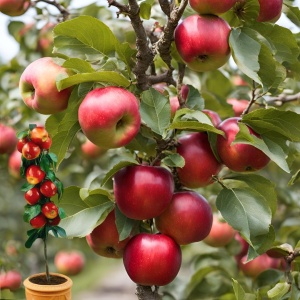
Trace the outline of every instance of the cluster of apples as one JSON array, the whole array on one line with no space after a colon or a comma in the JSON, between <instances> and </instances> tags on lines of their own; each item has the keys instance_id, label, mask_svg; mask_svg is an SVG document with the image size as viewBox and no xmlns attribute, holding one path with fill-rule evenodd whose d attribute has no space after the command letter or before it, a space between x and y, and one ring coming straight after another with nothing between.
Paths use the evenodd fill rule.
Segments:
<instances>
[{"instance_id":1,"label":"cluster of apples","mask_svg":"<svg viewBox=\"0 0 300 300\"><path fill-rule=\"evenodd\" d=\"M187 65L191 69L198 72L202 72L216 70L225 64L228 60L230 55L229 37L231 29L228 23L220 16L232 8L236 8L237 14L245 9L247 4L247 0L226 0L222 1L214 0L189 0L189 4L197 14L185 18L176 28L174 37L177 50L182 59ZM263 0L259 0L260 9L257 22L274 22L278 20L281 14L283 0L273 0L267 1Z\"/></svg>"},{"instance_id":2,"label":"cluster of apples","mask_svg":"<svg viewBox=\"0 0 300 300\"><path fill-rule=\"evenodd\" d=\"M55 226L59 224L60 221L59 210L57 206L50 198L56 195L58 191L57 184L57 179L52 171L51 179L46 176L47 172L41 167L41 158L48 152L52 142L52 140L47 131L43 126L36 126L22 134L22 138L18 139L17 147L18 151L22 153L23 173L27 180L27 187L24 196L28 206L36 206L35 216L29 220L32 227L38 229L43 227L47 224L51 226Z\"/></svg>"}]
</instances>

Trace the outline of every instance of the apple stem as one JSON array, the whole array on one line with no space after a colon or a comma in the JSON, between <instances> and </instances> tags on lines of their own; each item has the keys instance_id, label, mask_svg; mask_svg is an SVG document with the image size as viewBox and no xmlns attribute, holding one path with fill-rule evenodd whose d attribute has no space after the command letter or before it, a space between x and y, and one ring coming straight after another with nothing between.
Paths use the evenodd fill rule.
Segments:
<instances>
[{"instance_id":1,"label":"apple stem","mask_svg":"<svg viewBox=\"0 0 300 300\"><path fill-rule=\"evenodd\" d=\"M154 291L151 286L146 286L140 285L138 284L136 288L136 294L139 300L161 300L162 298L162 297L158 292L159 287L157 286L154 287Z\"/></svg>"}]
</instances>

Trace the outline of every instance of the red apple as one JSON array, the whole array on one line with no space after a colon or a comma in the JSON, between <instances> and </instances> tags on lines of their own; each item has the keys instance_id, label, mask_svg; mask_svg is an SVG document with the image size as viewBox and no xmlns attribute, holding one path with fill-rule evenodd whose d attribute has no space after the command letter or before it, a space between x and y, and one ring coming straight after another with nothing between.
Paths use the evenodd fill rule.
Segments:
<instances>
[{"instance_id":1,"label":"red apple","mask_svg":"<svg viewBox=\"0 0 300 300\"><path fill-rule=\"evenodd\" d=\"M242 99L241 100L234 98L229 98L225 101L227 101L227 103L232 105L232 108L236 117L240 117L241 115L248 106L250 101Z\"/></svg>"},{"instance_id":2,"label":"red apple","mask_svg":"<svg viewBox=\"0 0 300 300\"><path fill-rule=\"evenodd\" d=\"M280 18L282 9L283 1L284 0L267 0L269 1L263 0L259 0L260 10L259 9L259 14L257 20L259 22L275 22Z\"/></svg>"},{"instance_id":3,"label":"red apple","mask_svg":"<svg viewBox=\"0 0 300 300\"><path fill-rule=\"evenodd\" d=\"M30 224L33 228L37 229L41 228L46 225L47 221L46 217L41 213L40 214L30 220Z\"/></svg>"},{"instance_id":4,"label":"red apple","mask_svg":"<svg viewBox=\"0 0 300 300\"><path fill-rule=\"evenodd\" d=\"M56 226L60 223L61 219L59 215L57 216L56 217L52 219L48 219L47 222L50 226Z\"/></svg>"},{"instance_id":5,"label":"red apple","mask_svg":"<svg viewBox=\"0 0 300 300\"><path fill-rule=\"evenodd\" d=\"M173 281L177 275L181 266L181 262L182 258L180 246L171 238L163 234L157 234L139 233L130 240L125 248L124 253L123 260L126 271L133 282L146 286L163 286Z\"/></svg>"},{"instance_id":6,"label":"red apple","mask_svg":"<svg viewBox=\"0 0 300 300\"><path fill-rule=\"evenodd\" d=\"M91 249L97 254L101 256L112 258L121 258L123 255L123 251L130 238L130 237L126 238L125 240L119 241L119 236L116 225L115 212L114 210L109 213L105 220L99 225L88 235L86 237L87 242Z\"/></svg>"},{"instance_id":7,"label":"red apple","mask_svg":"<svg viewBox=\"0 0 300 300\"><path fill-rule=\"evenodd\" d=\"M40 191L44 196L49 198L54 196L57 192L57 188L55 184L50 180L46 180L41 184L40 189Z\"/></svg>"},{"instance_id":8,"label":"red apple","mask_svg":"<svg viewBox=\"0 0 300 300\"><path fill-rule=\"evenodd\" d=\"M240 245L240 250L238 254L236 255L235 256L236 260L239 261L240 261L241 258L246 255L248 251L249 245L241 236L238 232L235 235L235 239Z\"/></svg>"},{"instance_id":9,"label":"red apple","mask_svg":"<svg viewBox=\"0 0 300 300\"><path fill-rule=\"evenodd\" d=\"M23 100L27 106L41 114L54 114L62 111L66 109L68 105L68 100L72 89L65 89L59 92L56 86L56 81L58 77L67 77L68 73L67 70L54 62L53 58L49 57L44 57L36 60L27 66L21 76L19 83L19 87Z\"/></svg>"},{"instance_id":10,"label":"red apple","mask_svg":"<svg viewBox=\"0 0 300 300\"><path fill-rule=\"evenodd\" d=\"M118 171L114 176L114 192L116 203L123 214L132 219L142 220L154 218L159 215L167 208L171 201L174 190L174 183L172 174L167 169L157 166L135 165L125 167Z\"/></svg>"},{"instance_id":11,"label":"red apple","mask_svg":"<svg viewBox=\"0 0 300 300\"><path fill-rule=\"evenodd\" d=\"M22 151L23 158L24 157L28 160L33 160L35 159L40 155L41 151L40 147L36 144L32 142L28 142L23 146Z\"/></svg>"},{"instance_id":12,"label":"red apple","mask_svg":"<svg viewBox=\"0 0 300 300\"><path fill-rule=\"evenodd\" d=\"M99 157L107 151L107 149L104 149L96 145L90 141L88 140L86 140L81 146L81 151L84 157L88 159L95 159Z\"/></svg>"},{"instance_id":13,"label":"red apple","mask_svg":"<svg viewBox=\"0 0 300 300\"><path fill-rule=\"evenodd\" d=\"M88 93L80 105L78 112L78 119L83 132L89 140L98 146L106 149L113 148L117 148L126 145L135 137L139 130L141 121L139 110L139 103L136 97L131 92L119 87L110 86L103 88L98 88Z\"/></svg>"},{"instance_id":14,"label":"red apple","mask_svg":"<svg viewBox=\"0 0 300 300\"><path fill-rule=\"evenodd\" d=\"M203 241L207 244L213 247L223 247L230 243L234 238L236 232L228 223L221 221L217 215L213 215L213 222L211 230L209 234Z\"/></svg>"},{"instance_id":15,"label":"red apple","mask_svg":"<svg viewBox=\"0 0 300 300\"><path fill-rule=\"evenodd\" d=\"M213 218L212 210L206 199L201 195L193 191L183 191L174 193L171 204L168 207L162 214L155 218L155 223L157 228L160 232L173 238L178 244L183 245L195 242L201 241L208 236L212 226Z\"/></svg>"},{"instance_id":16,"label":"red apple","mask_svg":"<svg viewBox=\"0 0 300 300\"><path fill-rule=\"evenodd\" d=\"M15 178L18 179L20 178L20 170L22 162L21 158L22 156L20 152L16 150L11 154L10 154L8 162L8 170L10 175Z\"/></svg>"},{"instance_id":17,"label":"red apple","mask_svg":"<svg viewBox=\"0 0 300 300\"><path fill-rule=\"evenodd\" d=\"M15 149L17 145L18 141L15 130L11 127L0 123L0 154L8 154L12 153Z\"/></svg>"},{"instance_id":18,"label":"red apple","mask_svg":"<svg viewBox=\"0 0 300 300\"><path fill-rule=\"evenodd\" d=\"M9 289L12 291L14 291L20 288L21 286L22 281L22 277L19 271L14 270L10 270L10 271L0 273L0 290L3 289Z\"/></svg>"},{"instance_id":19,"label":"red apple","mask_svg":"<svg viewBox=\"0 0 300 300\"><path fill-rule=\"evenodd\" d=\"M41 209L44 216L48 219L53 219L57 217L59 212L58 213L58 208L54 203L50 201L50 202L45 203L42 207L42 209Z\"/></svg>"},{"instance_id":20,"label":"red apple","mask_svg":"<svg viewBox=\"0 0 300 300\"><path fill-rule=\"evenodd\" d=\"M189 68L195 71L202 72L215 70L221 67L228 61L230 54L229 42L228 41L231 28L223 19L213 15L192 15L183 20L177 27L175 31L175 42L178 52Z\"/></svg>"},{"instance_id":21,"label":"red apple","mask_svg":"<svg viewBox=\"0 0 300 300\"><path fill-rule=\"evenodd\" d=\"M236 86L249 86L247 82L240 76L238 75L234 75L232 79L233 84Z\"/></svg>"},{"instance_id":22,"label":"red apple","mask_svg":"<svg viewBox=\"0 0 300 300\"><path fill-rule=\"evenodd\" d=\"M206 109L203 109L202 112L209 116L210 119L212 123L216 128L222 121L218 113L214 111Z\"/></svg>"},{"instance_id":23,"label":"red apple","mask_svg":"<svg viewBox=\"0 0 300 300\"><path fill-rule=\"evenodd\" d=\"M35 185L43 181L45 177L46 174L45 173L40 167L41 166L33 165L32 165L27 168L25 173L28 183Z\"/></svg>"},{"instance_id":24,"label":"red apple","mask_svg":"<svg viewBox=\"0 0 300 300\"><path fill-rule=\"evenodd\" d=\"M261 273L264 271L274 268L274 259L269 257L266 253L263 254L250 261L246 263L247 257L246 255L241 258L238 265L240 269L245 275L250 277L255 278Z\"/></svg>"},{"instance_id":25,"label":"red apple","mask_svg":"<svg viewBox=\"0 0 300 300\"><path fill-rule=\"evenodd\" d=\"M212 176L218 174L222 166L215 157L212 151L209 143L207 134L204 132L200 132L196 133L186 134L179 138L178 143L177 149L177 153L181 155L185 160L185 165L181 168L177 168L177 171L180 182L185 186L189 188L197 188L206 186L213 183Z\"/></svg>"},{"instance_id":26,"label":"red apple","mask_svg":"<svg viewBox=\"0 0 300 300\"><path fill-rule=\"evenodd\" d=\"M192 8L199 14L207 14L218 15L222 14L226 12L233 7L237 0L222 0L224 1L216 0L189 0L189 3Z\"/></svg>"},{"instance_id":27,"label":"red apple","mask_svg":"<svg viewBox=\"0 0 300 300\"><path fill-rule=\"evenodd\" d=\"M41 143L41 148L45 150L49 150L52 144L52 139L49 135L46 140Z\"/></svg>"},{"instance_id":28,"label":"red apple","mask_svg":"<svg viewBox=\"0 0 300 300\"><path fill-rule=\"evenodd\" d=\"M37 204L38 202L41 198L41 194L38 188L36 187L34 187L26 192L25 191L24 197L28 204L33 205Z\"/></svg>"},{"instance_id":29,"label":"red apple","mask_svg":"<svg viewBox=\"0 0 300 300\"><path fill-rule=\"evenodd\" d=\"M38 41L37 50L42 53L43 56L46 56L51 55L52 51L54 38L52 32L56 24L49 22L43 27L41 29L38 36Z\"/></svg>"},{"instance_id":30,"label":"red apple","mask_svg":"<svg viewBox=\"0 0 300 300\"><path fill-rule=\"evenodd\" d=\"M85 265L85 257L83 253L83 252L75 250L69 251L60 250L55 256L54 259L54 263L56 268L58 272L67 275L76 275L80 273L83 269Z\"/></svg>"},{"instance_id":31,"label":"red apple","mask_svg":"<svg viewBox=\"0 0 300 300\"><path fill-rule=\"evenodd\" d=\"M28 137L24 137L26 138L19 139L17 143L17 149L21 154L22 152L22 150L25 144L29 142L29 141Z\"/></svg>"},{"instance_id":32,"label":"red apple","mask_svg":"<svg viewBox=\"0 0 300 300\"><path fill-rule=\"evenodd\" d=\"M269 163L270 159L260 150L251 145L240 143L235 144L231 145L239 131L238 122L240 119L236 117L225 119L221 124L217 127L225 133L225 137L218 135L216 144L218 153L223 163L230 169L237 172L254 171L259 170L263 168ZM248 127L250 134L254 135L259 138L259 135L253 131L250 127Z\"/></svg>"},{"instance_id":33,"label":"red apple","mask_svg":"<svg viewBox=\"0 0 300 300\"><path fill-rule=\"evenodd\" d=\"M25 13L30 6L30 0L0 0L0 12L10 16L19 16Z\"/></svg>"},{"instance_id":34,"label":"red apple","mask_svg":"<svg viewBox=\"0 0 300 300\"><path fill-rule=\"evenodd\" d=\"M29 137L32 142L40 146L41 148L42 143L43 143L47 140L49 135L46 129L42 126L38 126L34 128L30 131Z\"/></svg>"}]
</instances>

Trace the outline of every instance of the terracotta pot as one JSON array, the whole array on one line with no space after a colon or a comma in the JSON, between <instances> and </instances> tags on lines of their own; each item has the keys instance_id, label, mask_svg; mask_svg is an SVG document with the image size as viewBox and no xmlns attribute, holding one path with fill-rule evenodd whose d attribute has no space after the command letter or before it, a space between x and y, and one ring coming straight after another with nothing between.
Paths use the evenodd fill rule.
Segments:
<instances>
[{"instance_id":1,"label":"terracotta pot","mask_svg":"<svg viewBox=\"0 0 300 300\"><path fill-rule=\"evenodd\" d=\"M36 280L39 277L45 277L45 273L38 273L40 274L35 274L31 276L24 280L26 300L71 300L71 292L72 280L68 277L62 274L54 273L50 273L50 276L56 276L66 280L65 282L57 284L43 284L33 283L32 280Z\"/></svg>"}]
</instances>

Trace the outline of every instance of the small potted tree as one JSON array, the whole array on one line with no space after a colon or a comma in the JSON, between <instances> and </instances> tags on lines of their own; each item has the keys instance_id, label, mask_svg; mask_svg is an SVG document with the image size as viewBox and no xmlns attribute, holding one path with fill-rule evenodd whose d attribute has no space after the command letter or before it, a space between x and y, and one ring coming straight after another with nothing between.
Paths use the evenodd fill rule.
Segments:
<instances>
[{"instance_id":1,"label":"small potted tree","mask_svg":"<svg viewBox=\"0 0 300 300\"><path fill-rule=\"evenodd\" d=\"M53 199L60 199L63 192L63 184L56 176L55 172L57 159L54 153L48 152L52 141L47 131L43 126L38 126L34 125L29 125L29 129L18 133L18 141L17 148L22 154L21 176L25 178L27 182L22 186L24 197L27 203L24 210L24 221L30 224L32 229L27 232L28 238L25 244L25 248L30 248L37 239L43 239L45 264L46 269L44 273L35 274L24 280L26 300L51 299L71 299L71 290L72 282L70 278L64 275L49 272L47 252L47 241L50 233L56 237L66 237L64 229L58 226L60 221L64 216L64 211L58 207Z\"/></svg>"}]
</instances>

